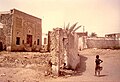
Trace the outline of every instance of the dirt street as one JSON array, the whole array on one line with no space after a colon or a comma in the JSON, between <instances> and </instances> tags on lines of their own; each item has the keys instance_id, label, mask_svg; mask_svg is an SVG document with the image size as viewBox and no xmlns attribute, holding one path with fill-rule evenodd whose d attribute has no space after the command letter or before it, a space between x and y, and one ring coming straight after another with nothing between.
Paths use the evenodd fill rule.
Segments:
<instances>
[{"instance_id":1,"label":"dirt street","mask_svg":"<svg viewBox=\"0 0 120 82\"><path fill-rule=\"evenodd\" d=\"M25 68L6 67L0 67L0 82L76 82L85 81L89 82L90 81L94 82L93 81L97 82L101 81L102 82L119 82L120 78L120 50L113 50L105 49L107 50L101 49L85 49L87 50L80 51L81 62L81 66L79 70L80 71L79 74L75 73L77 74L70 76L72 75L67 75L58 77L44 76L44 74L43 72L39 70L33 69L28 66ZM96 54L100 55L100 57L103 61L103 63L101 65L103 66L103 70L101 72L101 76L99 77L94 76L95 60L95 55L98 55Z\"/></svg>"},{"instance_id":2,"label":"dirt street","mask_svg":"<svg viewBox=\"0 0 120 82\"><path fill-rule=\"evenodd\" d=\"M54 82L78 82L82 81L93 82L93 81L95 82L99 81L97 82L119 82L120 80L120 50L111 50L107 49L109 50L99 49L89 49L81 51L80 50L80 55L82 55L81 58L81 65L80 72L81 70L81 75L70 76L66 78L65 77L61 77L54 79L48 80L47 78L46 82L51 82L49 81ZM101 76L99 77L94 76L95 60L95 55L98 55L96 54L100 55L100 57L103 61L103 63L101 65L103 66L103 70L101 72Z\"/></svg>"}]
</instances>

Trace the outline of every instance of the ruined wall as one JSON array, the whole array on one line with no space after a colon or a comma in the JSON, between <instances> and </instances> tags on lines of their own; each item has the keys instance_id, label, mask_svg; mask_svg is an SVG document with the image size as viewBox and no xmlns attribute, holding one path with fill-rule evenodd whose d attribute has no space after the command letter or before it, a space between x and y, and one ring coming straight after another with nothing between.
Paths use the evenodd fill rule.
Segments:
<instances>
[{"instance_id":1,"label":"ruined wall","mask_svg":"<svg viewBox=\"0 0 120 82\"><path fill-rule=\"evenodd\" d=\"M80 59L78 55L78 38L79 38L77 34L75 33L73 34L69 34L68 37L68 49L67 53L68 59L67 57L68 61L68 67L72 69L76 69L78 63L80 63Z\"/></svg>"},{"instance_id":2,"label":"ruined wall","mask_svg":"<svg viewBox=\"0 0 120 82\"><path fill-rule=\"evenodd\" d=\"M54 29L53 31L49 32L49 37L50 35L49 39L50 49L51 56L52 68L52 73L57 76L59 75L60 67L60 29L58 28Z\"/></svg>"},{"instance_id":3,"label":"ruined wall","mask_svg":"<svg viewBox=\"0 0 120 82\"><path fill-rule=\"evenodd\" d=\"M0 14L0 23L4 24L3 25L3 31L4 35L2 35L6 37L5 38L3 42L5 42L3 44L5 45L7 50L8 50L12 47L11 46L12 32L12 16L9 11L7 14Z\"/></svg>"},{"instance_id":4,"label":"ruined wall","mask_svg":"<svg viewBox=\"0 0 120 82\"><path fill-rule=\"evenodd\" d=\"M3 30L3 28L0 28L0 51L4 49L5 49L5 36Z\"/></svg>"},{"instance_id":5,"label":"ruined wall","mask_svg":"<svg viewBox=\"0 0 120 82\"><path fill-rule=\"evenodd\" d=\"M64 64L65 62L65 47L63 39L65 38L65 35L63 34L65 34L63 29L60 29L59 32L59 46L60 58L60 66Z\"/></svg>"},{"instance_id":6,"label":"ruined wall","mask_svg":"<svg viewBox=\"0 0 120 82\"><path fill-rule=\"evenodd\" d=\"M50 32L49 30L48 37L48 41L49 39L48 44L48 49L50 50L51 56L52 67L52 71L54 75L59 75L60 66L64 64L65 63L66 63L66 67L70 68L71 69L76 69L76 68L78 64L79 62L80 64L80 59L78 55L78 38L79 38L77 34L76 33L72 34L73 33L66 34L69 33L65 30L60 28L55 28L57 29L52 29L54 30Z\"/></svg>"},{"instance_id":7,"label":"ruined wall","mask_svg":"<svg viewBox=\"0 0 120 82\"><path fill-rule=\"evenodd\" d=\"M120 40L115 40L112 38L88 38L87 40L87 44L88 48L109 48L120 47L120 43L119 45L120 41Z\"/></svg>"},{"instance_id":8,"label":"ruined wall","mask_svg":"<svg viewBox=\"0 0 120 82\"><path fill-rule=\"evenodd\" d=\"M11 10L11 11L13 14L13 25L12 29L13 27L12 40L12 46L11 44L12 48L12 51L20 50L24 50L22 49L27 46L32 48L29 49L31 50L30 51L34 50L37 51L35 50L39 51L41 47L42 43L42 26L41 28L42 24L42 20L41 19L30 15L23 12L19 11L15 9ZM20 39L20 43L18 44L16 44L17 39L15 38L19 37Z\"/></svg>"},{"instance_id":9,"label":"ruined wall","mask_svg":"<svg viewBox=\"0 0 120 82\"><path fill-rule=\"evenodd\" d=\"M0 42L4 42L5 41L4 37L3 28L0 28Z\"/></svg>"}]
</instances>

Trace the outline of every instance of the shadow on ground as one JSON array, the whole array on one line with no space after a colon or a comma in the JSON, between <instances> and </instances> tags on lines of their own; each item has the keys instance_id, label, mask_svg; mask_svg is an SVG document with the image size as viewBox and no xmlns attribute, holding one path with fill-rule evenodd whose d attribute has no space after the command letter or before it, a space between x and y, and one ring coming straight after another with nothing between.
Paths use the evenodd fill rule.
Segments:
<instances>
[{"instance_id":1,"label":"shadow on ground","mask_svg":"<svg viewBox=\"0 0 120 82\"><path fill-rule=\"evenodd\" d=\"M75 69L81 73L85 72L86 70L86 63L87 57L80 55L79 54L80 58L80 62L77 67L77 68Z\"/></svg>"},{"instance_id":2,"label":"shadow on ground","mask_svg":"<svg viewBox=\"0 0 120 82\"><path fill-rule=\"evenodd\" d=\"M80 64L79 62L75 70L69 69L64 69L60 71L60 76L67 76L65 77L69 76L67 77L72 76L78 76L82 75L82 73L86 71L86 63L87 57L80 55L79 54L80 60Z\"/></svg>"},{"instance_id":3,"label":"shadow on ground","mask_svg":"<svg viewBox=\"0 0 120 82\"><path fill-rule=\"evenodd\" d=\"M101 75L98 77L104 77L108 75L106 75Z\"/></svg>"}]
</instances>

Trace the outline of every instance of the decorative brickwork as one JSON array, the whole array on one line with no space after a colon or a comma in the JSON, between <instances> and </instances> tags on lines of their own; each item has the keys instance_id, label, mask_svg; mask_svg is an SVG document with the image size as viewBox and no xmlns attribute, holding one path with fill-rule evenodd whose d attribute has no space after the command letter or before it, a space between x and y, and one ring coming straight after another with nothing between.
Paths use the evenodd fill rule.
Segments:
<instances>
[{"instance_id":1,"label":"decorative brickwork","mask_svg":"<svg viewBox=\"0 0 120 82\"><path fill-rule=\"evenodd\" d=\"M24 51L22 50L29 51L40 51L42 43L42 29L41 24L42 26L41 21L42 21L41 19L25 13L15 9L13 9L9 12L5 12L7 13L1 12L0 15L0 23L2 23L4 25L3 30L3 32L5 36L5 41L6 49L12 51ZM19 44L17 44L18 40L17 37L19 37ZM25 46L28 45L30 46ZM38 41L39 39L39 43Z\"/></svg>"}]
</instances>

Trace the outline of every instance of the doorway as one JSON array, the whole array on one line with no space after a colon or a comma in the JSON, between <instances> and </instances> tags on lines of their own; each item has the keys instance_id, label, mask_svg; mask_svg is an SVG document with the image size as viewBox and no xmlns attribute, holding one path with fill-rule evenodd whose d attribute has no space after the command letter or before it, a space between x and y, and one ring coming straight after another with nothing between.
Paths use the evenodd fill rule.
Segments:
<instances>
[{"instance_id":1,"label":"doorway","mask_svg":"<svg viewBox=\"0 0 120 82\"><path fill-rule=\"evenodd\" d=\"M27 44L30 44L30 48L32 45L32 35L27 35Z\"/></svg>"},{"instance_id":2,"label":"doorway","mask_svg":"<svg viewBox=\"0 0 120 82\"><path fill-rule=\"evenodd\" d=\"M0 43L0 51L4 50L3 49L3 45L1 41Z\"/></svg>"}]
</instances>

